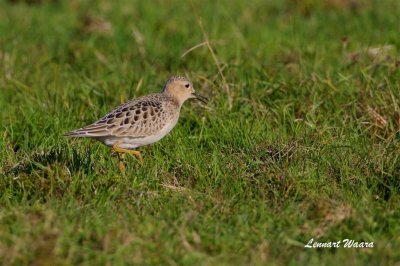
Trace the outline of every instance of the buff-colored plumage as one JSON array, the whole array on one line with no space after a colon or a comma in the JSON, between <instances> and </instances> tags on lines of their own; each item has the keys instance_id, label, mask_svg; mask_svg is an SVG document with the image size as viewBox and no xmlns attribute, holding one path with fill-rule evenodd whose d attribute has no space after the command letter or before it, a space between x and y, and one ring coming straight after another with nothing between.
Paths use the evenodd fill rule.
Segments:
<instances>
[{"instance_id":1,"label":"buff-colored plumage","mask_svg":"<svg viewBox=\"0 0 400 266\"><path fill-rule=\"evenodd\" d=\"M113 140L126 139L130 140L121 143L120 147L125 148L135 148L140 146L142 140L149 136L156 135L169 124L176 122L179 116L179 111L180 107L178 102L171 96L160 93L144 96L128 102L118 107L102 118L92 124L66 134L66 136L73 137L87 137L96 139L102 142L108 146L114 146Z\"/></svg>"},{"instance_id":2,"label":"buff-colored plumage","mask_svg":"<svg viewBox=\"0 0 400 266\"><path fill-rule=\"evenodd\" d=\"M188 79L181 77L174 77L169 79L160 93L139 97L119 106L103 117L94 123L68 133L64 136L71 137L82 137L95 139L113 148L119 152L126 152L135 148L153 143L159 140L169 133L176 124L178 120L182 104L188 99L193 98L197 98L206 103L205 98L195 93L192 84ZM135 151L135 154L139 153Z\"/></svg>"}]
</instances>

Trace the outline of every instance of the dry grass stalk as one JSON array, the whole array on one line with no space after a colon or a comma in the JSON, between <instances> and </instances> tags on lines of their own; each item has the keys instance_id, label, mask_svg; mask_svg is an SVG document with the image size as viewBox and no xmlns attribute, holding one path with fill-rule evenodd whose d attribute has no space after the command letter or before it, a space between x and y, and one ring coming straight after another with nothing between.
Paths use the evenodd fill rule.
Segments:
<instances>
[{"instance_id":1,"label":"dry grass stalk","mask_svg":"<svg viewBox=\"0 0 400 266\"><path fill-rule=\"evenodd\" d=\"M229 111L232 107L232 101L233 103L232 97L230 92L230 88L223 73L223 69L211 45L209 40L208 35L203 26L201 18L197 15L193 2L192 0L191 2L192 8L196 18L198 24L202 32L204 40L203 42L194 46L181 55L183 56L182 57L189 53L190 52L202 46L206 45L209 51L218 70L218 72L222 80L222 85L225 93L226 93L228 101L228 105Z\"/></svg>"}]
</instances>

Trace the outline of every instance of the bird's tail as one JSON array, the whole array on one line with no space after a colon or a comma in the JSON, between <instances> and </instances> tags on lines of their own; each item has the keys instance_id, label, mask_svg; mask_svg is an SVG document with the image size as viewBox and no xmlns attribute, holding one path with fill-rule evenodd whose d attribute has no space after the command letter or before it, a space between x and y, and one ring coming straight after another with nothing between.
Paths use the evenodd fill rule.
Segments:
<instances>
[{"instance_id":1,"label":"bird's tail","mask_svg":"<svg viewBox=\"0 0 400 266\"><path fill-rule=\"evenodd\" d=\"M63 134L64 137L72 138L73 137L89 137L86 133L78 129L79 130L76 130Z\"/></svg>"},{"instance_id":2,"label":"bird's tail","mask_svg":"<svg viewBox=\"0 0 400 266\"><path fill-rule=\"evenodd\" d=\"M65 134L63 135L66 137L89 137L94 138L99 137L106 136L110 134L111 133L107 131L107 125L105 124L92 124L72 131Z\"/></svg>"}]
</instances>

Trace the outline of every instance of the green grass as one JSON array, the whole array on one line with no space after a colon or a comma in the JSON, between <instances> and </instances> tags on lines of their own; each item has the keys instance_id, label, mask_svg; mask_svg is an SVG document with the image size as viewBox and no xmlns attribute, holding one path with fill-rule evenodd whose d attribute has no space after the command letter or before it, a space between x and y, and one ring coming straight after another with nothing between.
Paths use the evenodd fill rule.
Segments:
<instances>
[{"instance_id":1,"label":"green grass","mask_svg":"<svg viewBox=\"0 0 400 266\"><path fill-rule=\"evenodd\" d=\"M314 0L302 1L194 1L193 6L187 1L26 1L34 4L2 0L0 4L0 253L0 265L116 265L129 264L204 265L339 265L392 265L400 260L400 133L400 73L399 2L395 0L321 1ZM127 174L119 174L116 158L109 149L94 141L65 139L61 134L96 120L125 99L159 91L169 76L184 75L190 77L198 91L211 99L206 108L195 101L185 104L178 124L171 134L156 144L142 148L145 162L141 168L133 158L127 158ZM373 249L305 249L304 245L312 238L318 241L338 241L346 238L374 243ZM181 57L190 48L205 40L196 16L200 17L230 89L228 96L214 60L206 46L200 47Z\"/></svg>"}]
</instances>

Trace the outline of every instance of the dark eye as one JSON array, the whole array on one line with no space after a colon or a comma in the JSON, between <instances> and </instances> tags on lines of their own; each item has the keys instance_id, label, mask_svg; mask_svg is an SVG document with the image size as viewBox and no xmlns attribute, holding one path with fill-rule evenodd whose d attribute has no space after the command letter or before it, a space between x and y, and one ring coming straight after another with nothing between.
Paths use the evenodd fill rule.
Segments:
<instances>
[{"instance_id":1,"label":"dark eye","mask_svg":"<svg viewBox=\"0 0 400 266\"><path fill-rule=\"evenodd\" d=\"M184 85L186 86L184 87L189 88L190 86L190 84L188 83Z\"/></svg>"}]
</instances>

